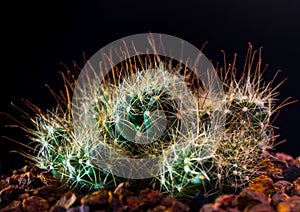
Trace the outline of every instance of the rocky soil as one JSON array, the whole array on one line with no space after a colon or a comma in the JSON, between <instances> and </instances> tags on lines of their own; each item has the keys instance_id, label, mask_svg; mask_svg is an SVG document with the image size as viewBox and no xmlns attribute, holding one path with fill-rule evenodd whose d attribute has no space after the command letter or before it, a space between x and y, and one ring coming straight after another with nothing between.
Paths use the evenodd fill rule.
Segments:
<instances>
[{"instance_id":1,"label":"rocky soil","mask_svg":"<svg viewBox=\"0 0 300 212\"><path fill-rule=\"evenodd\" d=\"M19 212L38 212L42 211L61 212L90 212L95 211L110 212L129 211L127 212L144 211L153 211L157 212L168 211L175 211L182 212L189 211L212 212L235 212L239 211L256 212L267 212L271 211L286 212L300 212L300 157L295 159L290 156L283 153L276 153L263 160L264 167L260 171L257 177L251 181L247 187L235 194L228 194L219 196L212 200L207 199L200 193L189 203L183 203L170 196L165 196L159 191L147 189L142 190L136 195L122 183L113 191L101 189L90 194L80 194L62 187L60 183L54 179L51 173L44 171L32 166L26 166L18 170L14 170L10 175L0 177L0 212L6 212L10 211Z\"/></svg>"}]
</instances>

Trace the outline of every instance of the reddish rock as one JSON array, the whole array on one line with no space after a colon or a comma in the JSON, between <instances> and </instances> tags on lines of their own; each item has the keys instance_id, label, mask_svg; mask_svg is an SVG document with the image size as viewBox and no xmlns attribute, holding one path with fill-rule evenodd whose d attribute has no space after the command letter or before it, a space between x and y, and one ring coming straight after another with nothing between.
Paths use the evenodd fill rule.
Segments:
<instances>
[{"instance_id":1,"label":"reddish rock","mask_svg":"<svg viewBox=\"0 0 300 212\"><path fill-rule=\"evenodd\" d=\"M206 204L201 208L199 212L238 212L240 211L236 208L228 208L224 209L220 208L216 208L215 205L210 203L211 204Z\"/></svg>"},{"instance_id":2,"label":"reddish rock","mask_svg":"<svg viewBox=\"0 0 300 212\"><path fill-rule=\"evenodd\" d=\"M159 191L153 191L149 189L145 189L141 191L140 192L138 196L130 196L126 198L126 203L128 206L127 208L131 211L135 211L152 209L161 204L162 199L162 193ZM168 205L169 206L173 206L171 205L175 202L173 200L173 202Z\"/></svg>"},{"instance_id":3,"label":"reddish rock","mask_svg":"<svg viewBox=\"0 0 300 212\"><path fill-rule=\"evenodd\" d=\"M142 190L139 195L140 207L152 207L158 204L161 200L162 199L162 195L160 191L152 191L149 189L144 189L146 190Z\"/></svg>"},{"instance_id":4,"label":"reddish rock","mask_svg":"<svg viewBox=\"0 0 300 212\"><path fill-rule=\"evenodd\" d=\"M34 212L32 211L39 212L44 212L48 211L49 207L48 201L40 197L36 196L32 196L28 198L23 200L22 205L24 211L27 212Z\"/></svg>"},{"instance_id":5,"label":"reddish rock","mask_svg":"<svg viewBox=\"0 0 300 212\"><path fill-rule=\"evenodd\" d=\"M90 208L90 210L103 209L105 209L109 207L109 205L108 201L109 195L107 191L103 189L96 191L89 195L87 195L82 198L81 199L81 204L85 206L89 206Z\"/></svg>"},{"instance_id":6,"label":"reddish rock","mask_svg":"<svg viewBox=\"0 0 300 212\"><path fill-rule=\"evenodd\" d=\"M248 210L245 211L249 212L275 212L274 208L272 207L268 204L258 204L254 206Z\"/></svg>"},{"instance_id":7,"label":"reddish rock","mask_svg":"<svg viewBox=\"0 0 300 212\"><path fill-rule=\"evenodd\" d=\"M228 195L223 195L217 198L216 197L215 203L219 205L219 206L223 208L223 207L226 208L233 208L237 206L236 200L236 196L234 194L230 194Z\"/></svg>"},{"instance_id":8,"label":"reddish rock","mask_svg":"<svg viewBox=\"0 0 300 212\"><path fill-rule=\"evenodd\" d=\"M214 207L214 204L210 203L208 204L203 205L203 206L200 210L199 212L216 212L218 209ZM224 212L224 210L219 210L219 212Z\"/></svg>"},{"instance_id":9,"label":"reddish rock","mask_svg":"<svg viewBox=\"0 0 300 212\"><path fill-rule=\"evenodd\" d=\"M18 189L17 190L15 185L10 185L0 191L0 201L1 205L6 205L10 203L14 200L17 200L19 195L21 194L21 190Z\"/></svg>"},{"instance_id":10,"label":"reddish rock","mask_svg":"<svg viewBox=\"0 0 300 212\"><path fill-rule=\"evenodd\" d=\"M284 162L279 160L273 161L272 161L269 159L264 159L260 161L259 166L259 170L257 170L256 174L260 176L263 175L265 175L273 178L274 179L279 179L277 180L283 179L282 172L282 168L280 167L286 168L287 166L288 165Z\"/></svg>"},{"instance_id":11,"label":"reddish rock","mask_svg":"<svg viewBox=\"0 0 300 212\"><path fill-rule=\"evenodd\" d=\"M276 153L275 156L276 158L288 164L288 166L291 166L295 164L295 162L293 157L284 153Z\"/></svg>"},{"instance_id":12,"label":"reddish rock","mask_svg":"<svg viewBox=\"0 0 300 212\"><path fill-rule=\"evenodd\" d=\"M246 209L249 210L256 205L261 204L269 204L267 196L263 194L260 192L256 192L250 189L246 188L240 192L240 193L237 198L237 205L239 210L242 211Z\"/></svg>"},{"instance_id":13,"label":"reddish rock","mask_svg":"<svg viewBox=\"0 0 300 212\"><path fill-rule=\"evenodd\" d=\"M111 194L110 192L109 195L110 193L109 197L110 196L109 200L108 200L110 205L111 211L115 212L122 211L123 205L123 203L121 199L121 196L114 193Z\"/></svg>"},{"instance_id":14,"label":"reddish rock","mask_svg":"<svg viewBox=\"0 0 300 212\"><path fill-rule=\"evenodd\" d=\"M25 194L21 194L18 199L21 201L24 201L22 200L26 199L30 197L30 194L28 193L23 193Z\"/></svg>"},{"instance_id":15,"label":"reddish rock","mask_svg":"<svg viewBox=\"0 0 300 212\"><path fill-rule=\"evenodd\" d=\"M166 197L165 197L161 200L160 205L165 207L166 209L166 211L180 211L184 212L185 211L189 211L190 209L189 207L181 202L177 201L174 197L168 196Z\"/></svg>"},{"instance_id":16,"label":"reddish rock","mask_svg":"<svg viewBox=\"0 0 300 212\"><path fill-rule=\"evenodd\" d=\"M126 198L126 202L127 206L126 208L131 212L139 211L139 201L138 197L134 196L130 196Z\"/></svg>"},{"instance_id":17,"label":"reddish rock","mask_svg":"<svg viewBox=\"0 0 300 212\"><path fill-rule=\"evenodd\" d=\"M291 195L295 195L300 197L300 176L298 179L293 182L293 188L291 192Z\"/></svg>"},{"instance_id":18,"label":"reddish rock","mask_svg":"<svg viewBox=\"0 0 300 212\"><path fill-rule=\"evenodd\" d=\"M249 184L248 188L254 191L268 196L270 194L274 192L273 180L267 176L263 175L258 177L257 177L252 180Z\"/></svg>"},{"instance_id":19,"label":"reddish rock","mask_svg":"<svg viewBox=\"0 0 300 212\"><path fill-rule=\"evenodd\" d=\"M280 202L284 202L289 199L289 196L285 193L283 191L280 191L276 192L276 193L272 195L271 199L271 203L274 207L278 207L277 206Z\"/></svg>"},{"instance_id":20,"label":"reddish rock","mask_svg":"<svg viewBox=\"0 0 300 212\"><path fill-rule=\"evenodd\" d=\"M32 191L32 195L39 196L47 200L51 206L52 205L55 204L59 198L63 195L64 191L63 189L59 189L56 187L52 185L46 186L44 184L44 186L37 188L33 189Z\"/></svg>"},{"instance_id":21,"label":"reddish rock","mask_svg":"<svg viewBox=\"0 0 300 212\"><path fill-rule=\"evenodd\" d=\"M173 205L169 208L168 207L167 211L178 212L187 212L189 211L189 207L184 204L183 203L178 201L174 201Z\"/></svg>"},{"instance_id":22,"label":"reddish rock","mask_svg":"<svg viewBox=\"0 0 300 212\"><path fill-rule=\"evenodd\" d=\"M65 212L68 210L63 207L56 205L51 207L49 212Z\"/></svg>"},{"instance_id":23,"label":"reddish rock","mask_svg":"<svg viewBox=\"0 0 300 212\"><path fill-rule=\"evenodd\" d=\"M17 201L15 200L5 207L1 209L0 208L0 212L23 212L22 208L21 207L21 201Z\"/></svg>"},{"instance_id":24,"label":"reddish rock","mask_svg":"<svg viewBox=\"0 0 300 212\"><path fill-rule=\"evenodd\" d=\"M236 196L233 194L229 194L231 195L223 195L216 198L215 202L211 204L207 204L202 207L200 211L203 212L223 211L225 212L226 211L234 212L238 211L237 208Z\"/></svg>"},{"instance_id":25,"label":"reddish rock","mask_svg":"<svg viewBox=\"0 0 300 212\"><path fill-rule=\"evenodd\" d=\"M292 196L292 197L288 199L288 200L284 202L280 202L277 207L277 212L299 212L300 206L300 197L296 196Z\"/></svg>"},{"instance_id":26,"label":"reddish rock","mask_svg":"<svg viewBox=\"0 0 300 212\"><path fill-rule=\"evenodd\" d=\"M163 212L167 211L167 210L166 206L160 205L158 206L156 206L153 210L153 212Z\"/></svg>"},{"instance_id":27,"label":"reddish rock","mask_svg":"<svg viewBox=\"0 0 300 212\"><path fill-rule=\"evenodd\" d=\"M293 187L293 184L289 182L284 180L279 180L281 181L278 181L273 184L275 192L276 191L281 191L285 193L289 193Z\"/></svg>"},{"instance_id":28,"label":"reddish rock","mask_svg":"<svg viewBox=\"0 0 300 212\"><path fill-rule=\"evenodd\" d=\"M66 209L70 208L74 203L78 200L76 194L70 191L69 191L65 193L61 196L61 197L56 203L55 205L58 206L60 206Z\"/></svg>"},{"instance_id":29,"label":"reddish rock","mask_svg":"<svg viewBox=\"0 0 300 212\"><path fill-rule=\"evenodd\" d=\"M161 205L168 207L171 207L174 201L176 201L174 197L168 196L166 197L164 197L161 202Z\"/></svg>"}]
</instances>

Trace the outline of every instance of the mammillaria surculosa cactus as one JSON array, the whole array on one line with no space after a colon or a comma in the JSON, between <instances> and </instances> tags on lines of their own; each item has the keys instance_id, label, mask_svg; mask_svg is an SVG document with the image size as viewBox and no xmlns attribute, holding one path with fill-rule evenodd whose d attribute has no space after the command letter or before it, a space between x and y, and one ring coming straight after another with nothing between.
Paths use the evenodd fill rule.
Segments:
<instances>
[{"instance_id":1,"label":"mammillaria surculosa cactus","mask_svg":"<svg viewBox=\"0 0 300 212\"><path fill-rule=\"evenodd\" d=\"M289 101L283 101L279 106L275 100L278 86L273 87L272 83L263 83L262 72L261 48L257 53L249 46L243 71L235 66L236 54L233 63L214 67L201 51L190 44L176 37L160 34L138 34L116 41L97 52L85 65L77 79L72 73L62 74L65 91L55 96L59 103L54 110L44 112L31 103L26 102L36 113L29 118L35 126L24 130L29 134L35 145L29 147L32 152L22 153L42 169L49 170L66 186L75 189L95 190L101 187L113 188L122 182L136 183L137 181L150 183L151 187L162 191L169 195L188 197L201 190L208 195L215 192L225 192L229 189L237 190L245 185L253 178L265 151L273 147L275 137L272 125L272 115Z\"/></svg>"}]
</instances>

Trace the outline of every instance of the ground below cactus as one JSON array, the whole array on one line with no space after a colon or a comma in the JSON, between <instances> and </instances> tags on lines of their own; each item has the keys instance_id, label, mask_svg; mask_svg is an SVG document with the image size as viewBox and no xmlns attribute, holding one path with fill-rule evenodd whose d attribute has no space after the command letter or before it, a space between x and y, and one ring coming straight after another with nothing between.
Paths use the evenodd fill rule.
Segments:
<instances>
[{"instance_id":1,"label":"ground below cactus","mask_svg":"<svg viewBox=\"0 0 300 212\"><path fill-rule=\"evenodd\" d=\"M283 211L300 212L300 157L295 159L290 156L283 153L274 153L269 155L263 160L264 168L258 172L258 176L252 180L246 188L242 189L239 193L222 195L210 200L201 195L196 196L190 203L183 203L170 196L163 196L161 192L153 190L147 189L142 190L135 194L122 184L117 187L114 191L109 191L101 189L90 194L81 194L62 188L59 182L55 180L51 174L32 166L26 166L18 170L14 170L10 175L5 175L1 176L0 187L0 212L10 211L19 212L45 211L58 212L73 212L78 211L82 212L101 211L127 211L131 212L138 211L176 211L180 212L189 211L197 211L206 212L219 211L223 212L228 211L232 212L239 211L266 211L264 212L272 211L285 212Z\"/></svg>"}]
</instances>

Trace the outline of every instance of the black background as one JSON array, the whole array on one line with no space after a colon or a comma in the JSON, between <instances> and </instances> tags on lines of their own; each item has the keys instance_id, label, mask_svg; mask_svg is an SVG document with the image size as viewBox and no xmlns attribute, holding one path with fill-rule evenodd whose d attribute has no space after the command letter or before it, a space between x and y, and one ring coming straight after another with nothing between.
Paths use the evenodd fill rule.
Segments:
<instances>
[{"instance_id":1,"label":"black background","mask_svg":"<svg viewBox=\"0 0 300 212\"><path fill-rule=\"evenodd\" d=\"M294 99L300 99L300 70L299 66L300 56L300 2L296 0L270 0L234 1L230 0L196 1L185 0L181 1L170 0L158 1L133 1L115 0L113 1L89 1L56 3L52 1L48 1L41 3L31 3L27 1L22 3L14 2L1 6L1 61L0 92L1 96L0 111L9 113L15 117L20 115L11 105L11 101L23 108L21 98L28 99L43 109L50 108L56 103L44 85L48 84L55 89L63 89L59 71L65 70L59 63L63 62L71 68L73 60L83 65L82 53L85 52L88 58L105 45L120 38L134 34L150 32L169 34L183 39L200 48L204 42L209 41L203 53L212 61L222 61L221 49L225 49L228 59L232 59L233 53L238 52L239 65L243 64L248 42L252 43L254 48L264 47L263 52L263 62L270 64L265 76L266 80L270 80L278 69L282 70L277 83L287 77L287 81L280 89L280 96L282 100L290 96ZM278 142L287 138L287 142L277 147L276 151L283 151L294 156L300 155L299 138L300 133L299 123L300 117L299 102L282 109L280 114L275 123L279 128L280 136ZM14 153L8 153L12 149L21 149L17 145L0 137L0 163L2 172L15 168L19 168L25 159ZM14 123L1 114L0 119L1 135L12 137L22 142L28 142L21 132L15 129L5 128L4 125Z\"/></svg>"}]
</instances>

